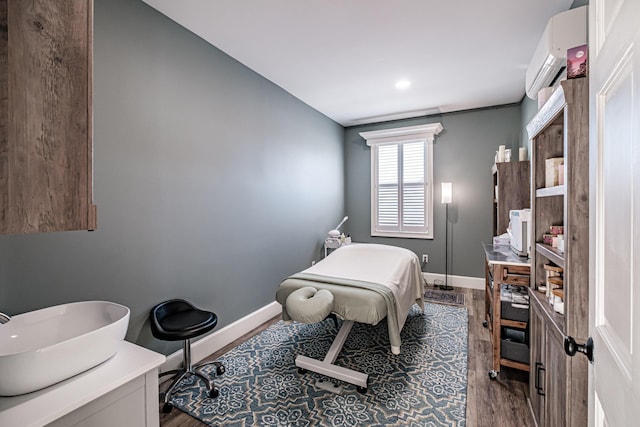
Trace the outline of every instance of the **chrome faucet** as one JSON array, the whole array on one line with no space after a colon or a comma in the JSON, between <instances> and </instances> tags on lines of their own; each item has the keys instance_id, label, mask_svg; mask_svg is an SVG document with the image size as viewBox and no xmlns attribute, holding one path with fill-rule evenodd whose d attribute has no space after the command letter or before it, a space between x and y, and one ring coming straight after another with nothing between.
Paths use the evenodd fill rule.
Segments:
<instances>
[{"instance_id":1,"label":"chrome faucet","mask_svg":"<svg viewBox=\"0 0 640 427\"><path fill-rule=\"evenodd\" d=\"M4 324L10 321L12 317L4 313L0 312L0 324Z\"/></svg>"}]
</instances>

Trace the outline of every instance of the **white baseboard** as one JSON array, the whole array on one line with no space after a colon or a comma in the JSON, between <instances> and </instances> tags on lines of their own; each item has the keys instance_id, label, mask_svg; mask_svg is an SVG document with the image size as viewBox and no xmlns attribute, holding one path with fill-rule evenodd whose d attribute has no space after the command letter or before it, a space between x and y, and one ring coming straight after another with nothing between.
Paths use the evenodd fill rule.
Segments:
<instances>
[{"instance_id":1,"label":"white baseboard","mask_svg":"<svg viewBox=\"0 0 640 427\"><path fill-rule=\"evenodd\" d=\"M191 357L193 365L237 339L281 313L281 305L275 301L267 305L230 324L191 344ZM180 368L183 360L183 351L181 349L167 356L164 364L160 366L160 373Z\"/></svg>"},{"instance_id":2,"label":"white baseboard","mask_svg":"<svg viewBox=\"0 0 640 427\"><path fill-rule=\"evenodd\" d=\"M456 287L475 289L482 290L485 288L485 279L481 278L462 276L449 275L448 277L450 285ZM428 283L433 284L434 279L439 279L444 282L445 278L444 274L433 273L423 272L423 276Z\"/></svg>"}]
</instances>

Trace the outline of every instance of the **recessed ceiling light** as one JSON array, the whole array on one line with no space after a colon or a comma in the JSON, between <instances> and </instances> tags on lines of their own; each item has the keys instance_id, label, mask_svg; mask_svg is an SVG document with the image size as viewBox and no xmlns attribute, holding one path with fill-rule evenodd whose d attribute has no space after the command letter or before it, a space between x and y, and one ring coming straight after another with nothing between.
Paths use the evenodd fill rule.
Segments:
<instances>
[{"instance_id":1,"label":"recessed ceiling light","mask_svg":"<svg viewBox=\"0 0 640 427\"><path fill-rule=\"evenodd\" d=\"M396 82L395 87L400 90L408 88L411 84L411 82L407 80L401 80Z\"/></svg>"}]
</instances>

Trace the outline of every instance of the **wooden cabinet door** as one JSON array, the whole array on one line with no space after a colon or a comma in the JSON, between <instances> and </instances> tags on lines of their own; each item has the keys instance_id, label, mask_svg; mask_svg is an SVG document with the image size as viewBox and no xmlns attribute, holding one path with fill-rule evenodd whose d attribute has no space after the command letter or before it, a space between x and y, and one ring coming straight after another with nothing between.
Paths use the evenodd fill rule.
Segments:
<instances>
[{"instance_id":1,"label":"wooden cabinet door","mask_svg":"<svg viewBox=\"0 0 640 427\"><path fill-rule=\"evenodd\" d=\"M545 380L546 386L545 419L544 425L549 426L566 426L566 398L567 394L566 389L567 374L566 370L567 356L564 350L562 338L557 330L553 327L547 328L546 345L546 376Z\"/></svg>"},{"instance_id":2,"label":"wooden cabinet door","mask_svg":"<svg viewBox=\"0 0 640 427\"><path fill-rule=\"evenodd\" d=\"M530 378L529 382L530 388L530 398L533 414L539 427L544 427L544 405L546 389L545 369L545 327L540 313L535 303L531 298L529 326L530 340Z\"/></svg>"},{"instance_id":3,"label":"wooden cabinet door","mask_svg":"<svg viewBox=\"0 0 640 427\"><path fill-rule=\"evenodd\" d=\"M0 233L5 234L94 229L96 225L95 207L92 198L92 72L93 0L0 0L0 150Z\"/></svg>"}]
</instances>

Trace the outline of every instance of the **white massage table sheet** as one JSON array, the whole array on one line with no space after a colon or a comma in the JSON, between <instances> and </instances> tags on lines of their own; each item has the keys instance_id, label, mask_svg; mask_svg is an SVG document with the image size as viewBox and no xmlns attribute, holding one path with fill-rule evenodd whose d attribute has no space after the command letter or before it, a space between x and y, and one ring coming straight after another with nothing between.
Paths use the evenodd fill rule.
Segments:
<instances>
[{"instance_id":1,"label":"white massage table sheet","mask_svg":"<svg viewBox=\"0 0 640 427\"><path fill-rule=\"evenodd\" d=\"M424 282L422 276L419 260L415 254L407 249L384 245L372 244L352 244L337 249L324 259L313 266L283 281L275 297L283 306L283 320L290 320L285 307L286 297L295 290L305 286L310 286L331 291L334 295L334 303L333 312L341 318L374 325L387 316L389 335L393 353L399 353L400 343L400 332L405 322L410 307L417 301L423 309ZM387 313L395 314L392 318Z\"/></svg>"}]
</instances>

